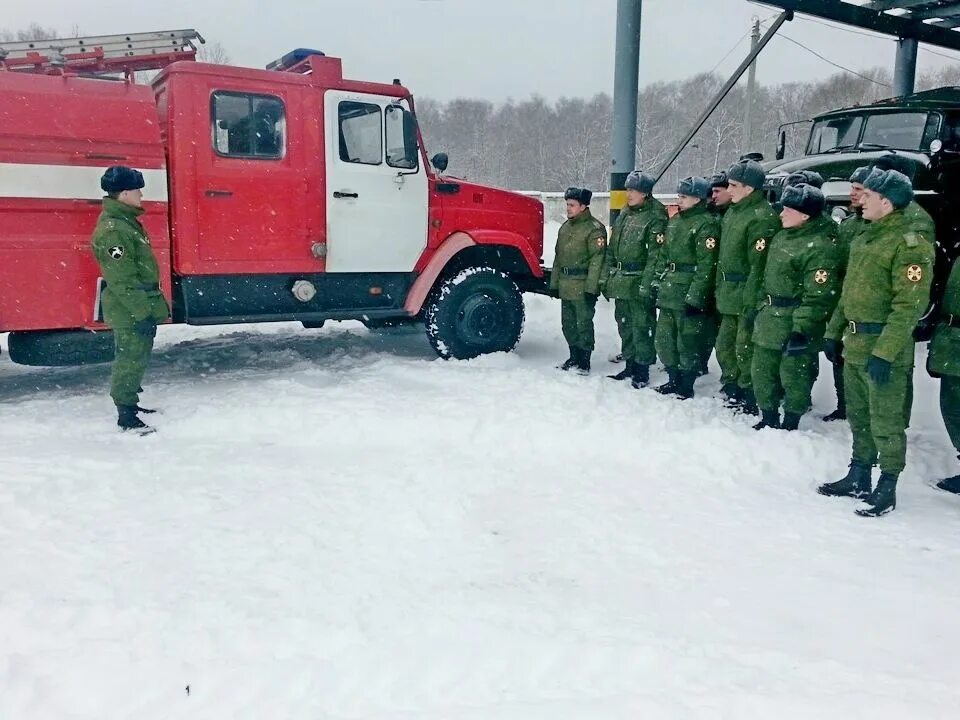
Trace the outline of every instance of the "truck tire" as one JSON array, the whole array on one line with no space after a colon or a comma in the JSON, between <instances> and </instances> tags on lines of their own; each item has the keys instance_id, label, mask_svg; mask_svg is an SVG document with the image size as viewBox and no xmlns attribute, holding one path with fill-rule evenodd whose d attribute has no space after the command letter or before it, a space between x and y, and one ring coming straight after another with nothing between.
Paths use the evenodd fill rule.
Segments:
<instances>
[{"instance_id":1,"label":"truck tire","mask_svg":"<svg viewBox=\"0 0 960 720\"><path fill-rule=\"evenodd\" d=\"M490 267L472 267L460 271L457 275L443 280L429 297L425 309L425 323L429 340L435 351L443 358L470 359L486 353L511 351L519 341L524 325L524 307L521 293L515 282L505 273Z\"/></svg>"},{"instance_id":2,"label":"truck tire","mask_svg":"<svg viewBox=\"0 0 960 720\"><path fill-rule=\"evenodd\" d=\"M56 331L15 331L10 333L8 344L11 361L19 364L33 366L73 366L111 362L114 355L114 344L113 335L111 331L94 332L83 330L58 330Z\"/></svg>"}]
</instances>

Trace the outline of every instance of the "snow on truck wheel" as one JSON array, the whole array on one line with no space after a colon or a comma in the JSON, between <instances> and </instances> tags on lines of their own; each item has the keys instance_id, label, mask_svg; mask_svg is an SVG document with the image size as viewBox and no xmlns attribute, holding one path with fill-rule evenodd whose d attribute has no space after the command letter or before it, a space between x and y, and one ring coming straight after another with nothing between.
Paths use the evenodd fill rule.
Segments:
<instances>
[{"instance_id":1,"label":"snow on truck wheel","mask_svg":"<svg viewBox=\"0 0 960 720\"><path fill-rule=\"evenodd\" d=\"M466 268L454 276L443 280L429 298L424 316L429 342L442 358L470 359L486 353L511 351L519 341L524 323L524 308L520 290L507 274L489 267Z\"/></svg>"}]
</instances>

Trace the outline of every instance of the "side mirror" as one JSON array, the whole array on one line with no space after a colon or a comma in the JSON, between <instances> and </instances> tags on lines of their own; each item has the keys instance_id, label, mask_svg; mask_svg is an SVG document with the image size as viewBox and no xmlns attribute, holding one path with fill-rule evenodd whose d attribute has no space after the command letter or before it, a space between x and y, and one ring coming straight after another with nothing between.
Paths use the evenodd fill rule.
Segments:
<instances>
[{"instance_id":1,"label":"side mirror","mask_svg":"<svg viewBox=\"0 0 960 720\"><path fill-rule=\"evenodd\" d=\"M785 155L786 141L786 131L781 129L779 132L777 145L776 152L776 159L780 160L784 159Z\"/></svg>"},{"instance_id":2,"label":"side mirror","mask_svg":"<svg viewBox=\"0 0 960 720\"><path fill-rule=\"evenodd\" d=\"M838 223L841 223L850 216L850 213L844 208L840 206L835 206L831 212L831 216L834 221Z\"/></svg>"},{"instance_id":3,"label":"side mirror","mask_svg":"<svg viewBox=\"0 0 960 720\"><path fill-rule=\"evenodd\" d=\"M447 154L442 152L434 155L431 159L431 163L436 170L440 173L442 173L448 168L449 159Z\"/></svg>"}]
</instances>

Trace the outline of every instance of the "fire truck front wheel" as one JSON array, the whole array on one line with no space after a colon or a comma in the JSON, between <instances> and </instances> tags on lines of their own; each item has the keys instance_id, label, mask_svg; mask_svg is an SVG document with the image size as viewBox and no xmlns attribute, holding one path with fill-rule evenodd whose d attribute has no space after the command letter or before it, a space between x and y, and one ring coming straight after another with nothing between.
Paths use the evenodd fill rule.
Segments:
<instances>
[{"instance_id":1,"label":"fire truck front wheel","mask_svg":"<svg viewBox=\"0 0 960 720\"><path fill-rule=\"evenodd\" d=\"M443 280L429 297L425 311L425 322L429 340L436 352L443 358L467 359L494 352L509 352L516 346L522 333L524 321L524 308L521 293L515 282L505 273L490 267L471 267Z\"/></svg>"}]
</instances>

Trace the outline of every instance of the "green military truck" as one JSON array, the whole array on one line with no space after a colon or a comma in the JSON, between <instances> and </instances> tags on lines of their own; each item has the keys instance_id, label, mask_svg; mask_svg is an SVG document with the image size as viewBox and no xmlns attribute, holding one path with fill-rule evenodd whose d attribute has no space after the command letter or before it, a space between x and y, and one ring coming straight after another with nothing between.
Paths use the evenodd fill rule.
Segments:
<instances>
[{"instance_id":1,"label":"green military truck","mask_svg":"<svg viewBox=\"0 0 960 720\"><path fill-rule=\"evenodd\" d=\"M944 87L861 106L855 106L826 112L810 120L782 125L779 132L776 160L764 163L768 176L765 189L771 201L777 201L788 174L802 170L815 170L825 179L824 192L833 207L846 205L849 189L848 179L854 169L892 151L909 158L916 166L915 184L916 200L933 216L937 229L937 260L933 296L938 299L945 284L951 261L960 254L960 108L960 87ZM788 127L811 123L803 155L788 159L784 158Z\"/></svg>"}]
</instances>

